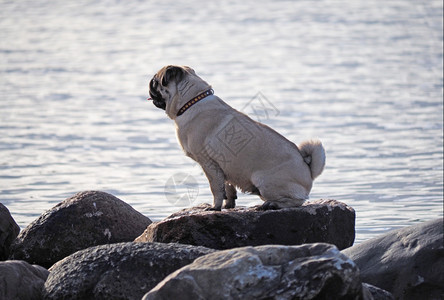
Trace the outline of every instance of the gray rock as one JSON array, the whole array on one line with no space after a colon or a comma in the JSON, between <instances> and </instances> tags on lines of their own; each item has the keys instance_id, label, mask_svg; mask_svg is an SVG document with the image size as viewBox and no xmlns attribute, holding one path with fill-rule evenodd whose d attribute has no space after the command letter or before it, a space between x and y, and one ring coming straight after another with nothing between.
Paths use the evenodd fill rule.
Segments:
<instances>
[{"instance_id":1,"label":"gray rock","mask_svg":"<svg viewBox=\"0 0 444 300\"><path fill-rule=\"evenodd\" d=\"M253 246L274 244L287 245L297 245L306 243L323 242L336 245L340 250L352 246L355 236L355 213L353 209L345 204L334 200L320 200L309 202L300 207L265 211L258 211L254 208L237 208L220 212L204 210L211 206L205 205L183 210L162 221L151 224L135 241L146 242L160 242L169 243L174 242L193 245L203 246L215 249L228 249L236 247Z\"/></svg>"},{"instance_id":2,"label":"gray rock","mask_svg":"<svg viewBox=\"0 0 444 300\"><path fill-rule=\"evenodd\" d=\"M0 203L0 260L4 260L8 258L11 244L20 232L20 228L14 220L11 215L8 209L4 205Z\"/></svg>"},{"instance_id":3,"label":"gray rock","mask_svg":"<svg viewBox=\"0 0 444 300\"><path fill-rule=\"evenodd\" d=\"M53 264L76 251L97 245L127 241L131 241L143 232L146 227L151 223L150 219L137 212L129 205L112 195L103 192L93 191L79 193L70 198L63 201L42 215L21 232L12 245L10 258L23 260L49 268Z\"/></svg>"},{"instance_id":4,"label":"gray rock","mask_svg":"<svg viewBox=\"0 0 444 300\"><path fill-rule=\"evenodd\" d=\"M135 299L139 300L148 291L169 274L193 261L198 257L215 251L207 248L176 244L142 243L127 242L115 244L103 245L89 248L75 253L57 263L50 269L51 273L46 282L44 291L45 299Z\"/></svg>"},{"instance_id":5,"label":"gray rock","mask_svg":"<svg viewBox=\"0 0 444 300\"><path fill-rule=\"evenodd\" d=\"M392 231L379 237L364 242L343 251L343 253L355 261L361 271L362 280L392 293L396 299L441 299L444 294L444 253L443 230L443 218Z\"/></svg>"},{"instance_id":6,"label":"gray rock","mask_svg":"<svg viewBox=\"0 0 444 300\"><path fill-rule=\"evenodd\" d=\"M191 264L182 268L171 274L144 296L143 300L180 299L184 300L205 299L215 300L220 299L330 299L363 299L362 287L357 266L334 246L319 243L296 246L286 246L272 245L253 247L247 247L221 251L206 255L197 259Z\"/></svg>"},{"instance_id":7,"label":"gray rock","mask_svg":"<svg viewBox=\"0 0 444 300\"><path fill-rule=\"evenodd\" d=\"M49 271L40 266L35 265L31 265L24 261L5 261L0 263L0 299L15 300L30 299L28 300L42 299L42 291L45 281L48 277Z\"/></svg>"},{"instance_id":8,"label":"gray rock","mask_svg":"<svg viewBox=\"0 0 444 300\"><path fill-rule=\"evenodd\" d=\"M394 298L392 294L387 291L366 283L363 283L363 292L366 293L368 292L369 294L365 295L368 297L365 299L382 300L394 300Z\"/></svg>"}]
</instances>

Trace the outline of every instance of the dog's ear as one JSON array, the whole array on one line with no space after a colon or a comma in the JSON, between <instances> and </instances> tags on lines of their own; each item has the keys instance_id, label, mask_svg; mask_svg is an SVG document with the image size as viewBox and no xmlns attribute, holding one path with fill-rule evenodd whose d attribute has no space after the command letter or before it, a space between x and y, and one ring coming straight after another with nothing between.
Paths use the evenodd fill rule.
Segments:
<instances>
[{"instance_id":1,"label":"dog's ear","mask_svg":"<svg viewBox=\"0 0 444 300\"><path fill-rule=\"evenodd\" d=\"M176 66L169 65L171 66L167 66L163 77L161 82L162 86L167 86L171 80L175 80L176 82L181 81L185 73L185 71L183 68Z\"/></svg>"}]
</instances>

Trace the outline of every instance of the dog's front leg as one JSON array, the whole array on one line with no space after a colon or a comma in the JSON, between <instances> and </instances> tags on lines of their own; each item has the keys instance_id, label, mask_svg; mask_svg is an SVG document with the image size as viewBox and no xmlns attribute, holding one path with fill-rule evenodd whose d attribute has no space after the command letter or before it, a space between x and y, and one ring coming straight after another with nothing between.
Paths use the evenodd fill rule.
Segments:
<instances>
[{"instance_id":1,"label":"dog's front leg","mask_svg":"<svg viewBox=\"0 0 444 300\"><path fill-rule=\"evenodd\" d=\"M222 206L223 202L226 197L225 190L225 176L222 170L216 162L212 161L202 165L205 174L209 181L210 186L213 196L213 207L209 208L209 210L221 211Z\"/></svg>"}]
</instances>

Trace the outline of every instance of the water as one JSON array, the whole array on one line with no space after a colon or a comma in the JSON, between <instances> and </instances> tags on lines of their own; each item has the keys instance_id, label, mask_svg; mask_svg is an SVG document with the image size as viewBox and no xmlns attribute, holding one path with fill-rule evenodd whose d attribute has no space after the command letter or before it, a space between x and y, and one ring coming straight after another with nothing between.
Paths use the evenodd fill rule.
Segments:
<instances>
[{"instance_id":1,"label":"water","mask_svg":"<svg viewBox=\"0 0 444 300\"><path fill-rule=\"evenodd\" d=\"M176 141L173 124L164 113L146 101L149 79L161 67L168 64L190 65L213 86L215 93L234 107L249 112L296 143L314 137L322 140L327 152L327 167L313 187L311 199L332 198L345 202L356 209L356 243L390 230L443 216L443 62L442 1L393 0L389 1L228 1L223 4L197 0L187 1L46 1L0 1L0 201L8 207L16 221L23 228L45 211L64 199L81 190L103 190L114 194L154 220L159 220L182 207L212 200L208 184L201 170L192 160L184 156ZM171 198L171 182L179 183L176 173L182 173L198 183L190 192L183 183L177 190L183 197L176 203ZM262 203L257 197L240 194L239 205L253 205ZM261 111L263 102L268 105L268 115Z\"/></svg>"}]
</instances>

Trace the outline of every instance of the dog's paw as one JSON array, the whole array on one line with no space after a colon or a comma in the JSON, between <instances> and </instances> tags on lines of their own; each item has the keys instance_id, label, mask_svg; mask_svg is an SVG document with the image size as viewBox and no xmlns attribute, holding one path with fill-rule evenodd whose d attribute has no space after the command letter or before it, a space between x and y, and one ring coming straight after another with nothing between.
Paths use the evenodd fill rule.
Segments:
<instances>
[{"instance_id":1,"label":"dog's paw","mask_svg":"<svg viewBox=\"0 0 444 300\"><path fill-rule=\"evenodd\" d=\"M268 201L267 200L264 204L259 207L258 206L258 210L262 211L271 210L276 210L280 209L278 205L276 203Z\"/></svg>"},{"instance_id":2,"label":"dog's paw","mask_svg":"<svg viewBox=\"0 0 444 300\"><path fill-rule=\"evenodd\" d=\"M231 204L226 204L222 207L225 209L230 209L235 208L235 204L233 204L229 203Z\"/></svg>"},{"instance_id":3,"label":"dog's paw","mask_svg":"<svg viewBox=\"0 0 444 300\"><path fill-rule=\"evenodd\" d=\"M205 211L221 211L221 207L208 207L210 208L206 208Z\"/></svg>"},{"instance_id":4,"label":"dog's paw","mask_svg":"<svg viewBox=\"0 0 444 300\"><path fill-rule=\"evenodd\" d=\"M230 209L235 208L235 199L231 199L233 200L227 200L225 201L225 205L222 207L225 209Z\"/></svg>"}]
</instances>

